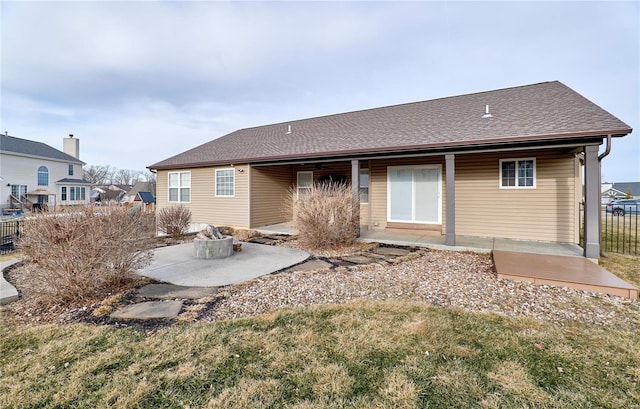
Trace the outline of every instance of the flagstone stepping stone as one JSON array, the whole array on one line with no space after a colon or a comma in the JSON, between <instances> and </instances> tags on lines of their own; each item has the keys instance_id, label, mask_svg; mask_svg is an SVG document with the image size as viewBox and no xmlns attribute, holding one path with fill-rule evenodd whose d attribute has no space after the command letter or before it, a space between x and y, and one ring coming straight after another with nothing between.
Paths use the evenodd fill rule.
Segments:
<instances>
[{"instance_id":1,"label":"flagstone stepping stone","mask_svg":"<svg viewBox=\"0 0 640 409\"><path fill-rule=\"evenodd\" d=\"M293 272L298 271L311 271L315 270L328 269L332 267L332 264L322 260L314 259L298 265L291 268L287 271Z\"/></svg>"},{"instance_id":2,"label":"flagstone stepping stone","mask_svg":"<svg viewBox=\"0 0 640 409\"><path fill-rule=\"evenodd\" d=\"M285 235L273 235L268 237L271 238L275 240L283 240L289 238L289 236Z\"/></svg>"},{"instance_id":3,"label":"flagstone stepping stone","mask_svg":"<svg viewBox=\"0 0 640 409\"><path fill-rule=\"evenodd\" d=\"M251 242L257 243L260 244L272 244L274 241L275 240L269 237L259 237L251 240Z\"/></svg>"},{"instance_id":4,"label":"flagstone stepping stone","mask_svg":"<svg viewBox=\"0 0 640 409\"><path fill-rule=\"evenodd\" d=\"M195 287L181 286L170 284L149 284L137 290L139 295L146 298L161 299L188 299L192 300L215 296L218 291L218 287Z\"/></svg>"},{"instance_id":5,"label":"flagstone stepping stone","mask_svg":"<svg viewBox=\"0 0 640 409\"><path fill-rule=\"evenodd\" d=\"M362 255L354 255L352 256L346 256L342 257L342 260L355 264L368 264L373 263L380 260Z\"/></svg>"},{"instance_id":6,"label":"flagstone stepping stone","mask_svg":"<svg viewBox=\"0 0 640 409\"><path fill-rule=\"evenodd\" d=\"M177 317L182 308L183 302L181 301L150 301L121 307L110 315L111 318L120 319L140 320L157 319L172 319Z\"/></svg>"},{"instance_id":7,"label":"flagstone stepping stone","mask_svg":"<svg viewBox=\"0 0 640 409\"><path fill-rule=\"evenodd\" d=\"M329 259L329 263L330 261L334 266L339 267L349 267L354 266L355 263L346 260L336 259Z\"/></svg>"},{"instance_id":8,"label":"flagstone stepping stone","mask_svg":"<svg viewBox=\"0 0 640 409\"><path fill-rule=\"evenodd\" d=\"M404 256L410 253L410 250L390 247L378 247L374 249L373 248L372 253L373 253L385 256L392 256L396 257L400 256Z\"/></svg>"}]
</instances>

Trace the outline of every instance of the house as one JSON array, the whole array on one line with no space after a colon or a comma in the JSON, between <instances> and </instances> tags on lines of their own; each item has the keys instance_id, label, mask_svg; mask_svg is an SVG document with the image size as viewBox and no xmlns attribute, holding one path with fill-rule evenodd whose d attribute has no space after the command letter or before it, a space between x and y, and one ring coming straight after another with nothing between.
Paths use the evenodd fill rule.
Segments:
<instances>
[{"instance_id":1,"label":"house","mask_svg":"<svg viewBox=\"0 0 640 409\"><path fill-rule=\"evenodd\" d=\"M147 210L154 211L155 209L155 204L156 200L154 196L151 192L145 191L139 191L136 195L132 203L140 205L143 210Z\"/></svg>"},{"instance_id":2,"label":"house","mask_svg":"<svg viewBox=\"0 0 640 409\"><path fill-rule=\"evenodd\" d=\"M445 236L446 245L455 245L457 236L489 237L579 244L579 203L582 197L582 163L585 171L585 255L591 259L599 256L598 218L600 202L600 167L599 146L604 143L615 146L614 139L632 133L629 126L560 82L555 81L491 91L285 122L239 130L149 166L157 175L157 209L179 204L190 207L194 222L252 228L284 222L293 218L286 210L287 190L292 187L302 194L320 179L330 177L351 182L354 194L361 197L360 225L365 229L388 229Z\"/></svg>"},{"instance_id":3,"label":"house","mask_svg":"<svg viewBox=\"0 0 640 409\"><path fill-rule=\"evenodd\" d=\"M619 182L617 183L603 184L603 189L602 193L603 199L607 198L607 202L613 200L629 198L640 199L640 182Z\"/></svg>"},{"instance_id":4,"label":"house","mask_svg":"<svg viewBox=\"0 0 640 409\"><path fill-rule=\"evenodd\" d=\"M10 209L31 210L46 207L52 207L85 204L89 203L90 182L82 179L82 167L84 163L79 158L79 140L71 135L63 140L63 152L43 143L6 135L0 135L0 206L4 209Z\"/></svg>"},{"instance_id":5,"label":"house","mask_svg":"<svg viewBox=\"0 0 640 409\"><path fill-rule=\"evenodd\" d=\"M132 203L136 200L138 192L146 192L150 193L154 198L155 194L155 182L143 181L138 181L133 186L126 194L123 198L123 201L127 203Z\"/></svg>"},{"instance_id":6,"label":"house","mask_svg":"<svg viewBox=\"0 0 640 409\"><path fill-rule=\"evenodd\" d=\"M91 192L91 201L97 203L101 205L116 205L121 204L125 201L126 193L132 189L131 185L110 184L112 185L98 186L94 187Z\"/></svg>"}]
</instances>

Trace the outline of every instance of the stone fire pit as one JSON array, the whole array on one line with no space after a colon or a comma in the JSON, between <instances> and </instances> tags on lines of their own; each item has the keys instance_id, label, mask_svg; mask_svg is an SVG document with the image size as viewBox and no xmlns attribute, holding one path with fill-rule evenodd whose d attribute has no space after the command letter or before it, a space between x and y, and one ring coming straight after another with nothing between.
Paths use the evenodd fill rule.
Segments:
<instances>
[{"instance_id":1,"label":"stone fire pit","mask_svg":"<svg viewBox=\"0 0 640 409\"><path fill-rule=\"evenodd\" d=\"M234 251L234 241L233 237L224 237L214 226L208 225L196 235L193 243L194 245L194 257L197 259L219 259L228 257L232 255Z\"/></svg>"}]
</instances>

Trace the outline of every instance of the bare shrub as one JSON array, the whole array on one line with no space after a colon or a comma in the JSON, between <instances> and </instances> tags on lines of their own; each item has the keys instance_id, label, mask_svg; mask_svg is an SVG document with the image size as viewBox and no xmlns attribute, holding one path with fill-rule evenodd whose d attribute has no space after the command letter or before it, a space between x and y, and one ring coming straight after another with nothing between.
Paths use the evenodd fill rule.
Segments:
<instances>
[{"instance_id":1,"label":"bare shrub","mask_svg":"<svg viewBox=\"0 0 640 409\"><path fill-rule=\"evenodd\" d=\"M46 212L38 214L24 222L21 236L18 245L29 268L29 278L25 283L26 290L44 302L69 304L89 298L109 293L138 278L135 274L136 270L149 263L155 230L153 218L143 214L133 214L122 208L101 208L97 210L89 206L79 208L74 208L55 214Z\"/></svg>"},{"instance_id":2,"label":"bare shrub","mask_svg":"<svg viewBox=\"0 0 640 409\"><path fill-rule=\"evenodd\" d=\"M290 190L294 228L298 231L298 238L303 245L315 249L325 248L352 244L357 236L359 224L359 201L352 196L351 186L343 183L322 183L314 186L311 192L307 194L302 198L297 199L295 189Z\"/></svg>"},{"instance_id":3,"label":"bare shrub","mask_svg":"<svg viewBox=\"0 0 640 409\"><path fill-rule=\"evenodd\" d=\"M165 207L158 211L157 218L157 223L159 231L170 236L175 239L179 238L187 233L192 219L191 211L186 207L182 205L175 205L177 206Z\"/></svg>"}]
</instances>

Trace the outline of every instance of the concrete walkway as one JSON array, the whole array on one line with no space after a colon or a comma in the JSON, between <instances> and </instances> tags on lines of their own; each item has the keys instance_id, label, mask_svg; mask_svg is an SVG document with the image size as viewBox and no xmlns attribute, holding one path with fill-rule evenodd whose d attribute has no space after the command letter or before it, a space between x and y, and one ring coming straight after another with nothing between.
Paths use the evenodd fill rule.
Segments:
<instances>
[{"instance_id":1,"label":"concrete walkway","mask_svg":"<svg viewBox=\"0 0 640 409\"><path fill-rule=\"evenodd\" d=\"M236 252L228 258L211 260L195 259L193 243L184 244L155 249L152 264L140 271L138 274L180 286L213 287L229 285L249 280L281 270L302 262L309 258L309 253L299 250L276 246L248 243L242 243L242 251Z\"/></svg>"},{"instance_id":2,"label":"concrete walkway","mask_svg":"<svg viewBox=\"0 0 640 409\"><path fill-rule=\"evenodd\" d=\"M578 256L583 256L583 249L576 244L566 243L544 242L468 236L456 235L456 246L446 246L445 241L445 236L424 234L406 233L395 231L362 228L360 237L357 241L366 242L374 242L402 246L413 246L429 248L437 250L462 251L470 251L488 253L497 250L544 254ZM273 225L260 227L255 230L264 234L276 234L293 235L297 233L291 222L287 222Z\"/></svg>"},{"instance_id":3,"label":"concrete walkway","mask_svg":"<svg viewBox=\"0 0 640 409\"><path fill-rule=\"evenodd\" d=\"M0 305L7 304L14 301L18 299L18 293L15 287L5 280L4 275L4 270L13 265L21 261L21 259L16 259L7 261L0 262Z\"/></svg>"}]
</instances>

